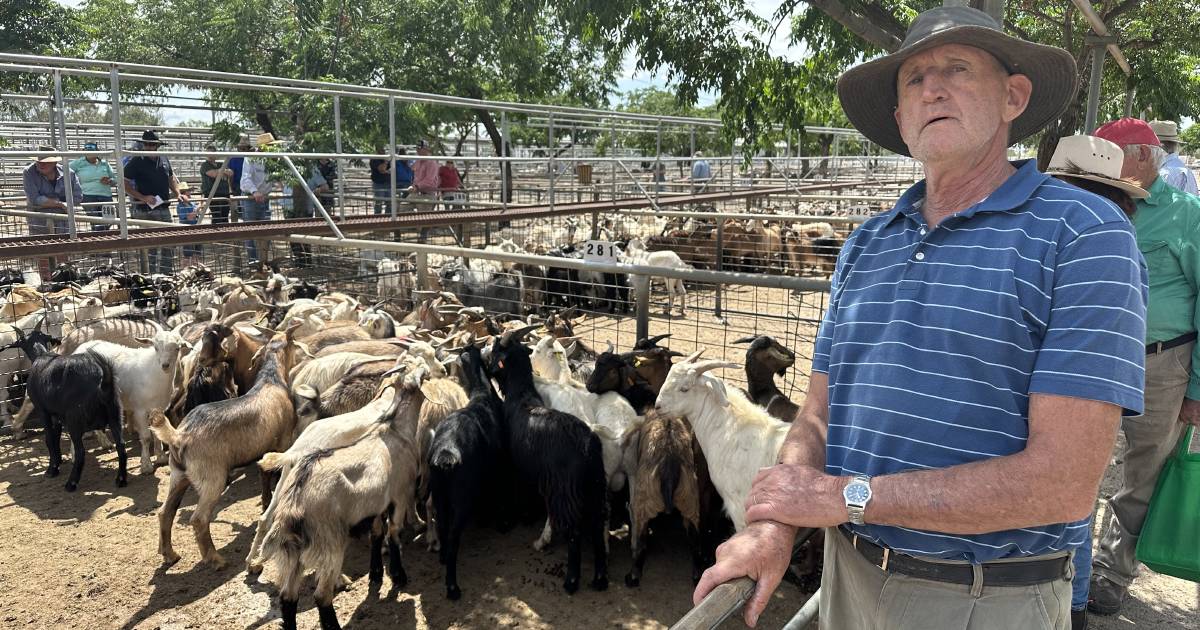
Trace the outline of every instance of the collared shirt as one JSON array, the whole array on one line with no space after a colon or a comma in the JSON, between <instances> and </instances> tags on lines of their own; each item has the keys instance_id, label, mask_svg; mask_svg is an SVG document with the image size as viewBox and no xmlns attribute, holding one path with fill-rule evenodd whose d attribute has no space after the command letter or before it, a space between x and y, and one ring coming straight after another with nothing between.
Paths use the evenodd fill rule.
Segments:
<instances>
[{"instance_id":1,"label":"collared shirt","mask_svg":"<svg viewBox=\"0 0 1200 630\"><path fill-rule=\"evenodd\" d=\"M135 156L124 167L124 177L133 182L138 192L147 195L156 195L167 201L171 194L170 184L173 172L170 162L165 157Z\"/></svg>"},{"instance_id":2,"label":"collared shirt","mask_svg":"<svg viewBox=\"0 0 1200 630\"><path fill-rule=\"evenodd\" d=\"M70 162L70 167L77 175L82 185L84 195L97 196L112 196L112 184L105 184L101 182L102 177L107 177L114 181L116 177L112 168L106 161L100 159L94 164L90 163L86 158L82 157Z\"/></svg>"},{"instance_id":3,"label":"collared shirt","mask_svg":"<svg viewBox=\"0 0 1200 630\"><path fill-rule=\"evenodd\" d=\"M1138 246L1145 258L1149 274L1149 302L1147 322L1146 343L1166 341L1200 329L1200 310L1197 305L1200 282L1200 199L1171 186L1160 177L1148 188L1149 198L1138 201L1133 220L1136 229ZM1200 343L1193 351L1191 374L1186 396L1190 399L1200 400Z\"/></svg>"},{"instance_id":4,"label":"collared shirt","mask_svg":"<svg viewBox=\"0 0 1200 630\"><path fill-rule=\"evenodd\" d=\"M265 195L271 191L272 185L268 182L265 164L261 159L246 158L243 165L242 173L240 183L240 188L243 193L250 195L259 192Z\"/></svg>"},{"instance_id":5,"label":"collared shirt","mask_svg":"<svg viewBox=\"0 0 1200 630\"><path fill-rule=\"evenodd\" d=\"M233 176L230 178L235 194L241 194L240 184L242 177L242 173L245 159L244 156L236 156L229 159L227 165L233 172Z\"/></svg>"},{"instance_id":6,"label":"collared shirt","mask_svg":"<svg viewBox=\"0 0 1200 630\"><path fill-rule=\"evenodd\" d=\"M706 160L698 160L693 163L691 176L692 180L706 180L711 179L711 170L710 166Z\"/></svg>"},{"instance_id":7,"label":"collared shirt","mask_svg":"<svg viewBox=\"0 0 1200 630\"><path fill-rule=\"evenodd\" d=\"M829 305L814 348L813 371L829 374L829 413L825 470L832 475L875 475L953 466L1017 453L1026 447L1030 395L1036 393L1104 401L1138 414L1143 406L1146 274L1130 223L1118 208L1102 198L1038 172L1033 161L1025 161L1009 179L984 200L929 227L918 208L925 195L924 181L910 188L891 211L867 220L847 241L838 259ZM1009 557L1038 555L1079 546L1088 540L1085 520L977 535L956 535L869 524L850 528L878 544L912 555L979 562Z\"/></svg>"},{"instance_id":8,"label":"collared shirt","mask_svg":"<svg viewBox=\"0 0 1200 630\"><path fill-rule=\"evenodd\" d=\"M1199 195L1196 176L1193 171L1187 167L1177 154L1168 154L1159 172L1160 178L1165 179L1168 184L1178 189L1193 195Z\"/></svg>"},{"instance_id":9,"label":"collared shirt","mask_svg":"<svg viewBox=\"0 0 1200 630\"><path fill-rule=\"evenodd\" d=\"M414 174L412 164L409 160L397 160L395 167L395 173L396 186L406 188L412 185Z\"/></svg>"},{"instance_id":10,"label":"collared shirt","mask_svg":"<svg viewBox=\"0 0 1200 630\"><path fill-rule=\"evenodd\" d=\"M436 160L430 159L423 160L415 160L413 166L414 177L413 181L418 192L425 193L436 192L439 187L438 165Z\"/></svg>"},{"instance_id":11,"label":"collared shirt","mask_svg":"<svg viewBox=\"0 0 1200 630\"><path fill-rule=\"evenodd\" d=\"M42 208L41 205L52 198L61 201L66 201L65 183L61 162L56 167L56 178L52 181L43 176L36 168L36 163L32 163L23 170L23 185L29 211L38 212L63 212L57 209ZM72 179L72 196L76 205L81 204L83 195L82 187L75 172L70 170Z\"/></svg>"},{"instance_id":12,"label":"collared shirt","mask_svg":"<svg viewBox=\"0 0 1200 630\"><path fill-rule=\"evenodd\" d=\"M440 186L443 191L458 191L462 186L461 178L456 168L452 166L444 166L439 167L438 172L439 182Z\"/></svg>"}]
</instances>

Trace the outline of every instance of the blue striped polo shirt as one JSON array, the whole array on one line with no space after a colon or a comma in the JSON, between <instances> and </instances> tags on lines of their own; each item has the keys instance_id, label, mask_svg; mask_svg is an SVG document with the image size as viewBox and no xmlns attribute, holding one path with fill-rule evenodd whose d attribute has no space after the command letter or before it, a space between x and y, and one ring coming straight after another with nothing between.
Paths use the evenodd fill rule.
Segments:
<instances>
[{"instance_id":1,"label":"blue striped polo shirt","mask_svg":"<svg viewBox=\"0 0 1200 630\"><path fill-rule=\"evenodd\" d=\"M907 190L892 210L868 220L848 238L837 263L830 300L814 349L813 371L828 373L830 401L826 469L831 475L884 475L904 471L947 467L1020 452L1026 446L1030 394L1034 392L1109 402L1132 414L1142 412L1147 273L1131 225L1119 209L1106 200L1037 171L1033 161L1013 163L1019 170L987 198L929 228L918 209L926 194L924 181ZM975 562L1048 553L1078 546L1087 540L1086 521L974 535L952 535L891 526L851 526L854 531L877 543L908 554Z\"/></svg>"}]
</instances>

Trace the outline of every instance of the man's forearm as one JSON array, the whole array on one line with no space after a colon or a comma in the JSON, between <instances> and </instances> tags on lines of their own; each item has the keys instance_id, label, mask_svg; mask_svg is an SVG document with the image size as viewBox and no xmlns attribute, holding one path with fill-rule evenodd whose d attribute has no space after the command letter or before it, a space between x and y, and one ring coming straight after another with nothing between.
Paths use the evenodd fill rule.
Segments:
<instances>
[{"instance_id":1,"label":"man's forearm","mask_svg":"<svg viewBox=\"0 0 1200 630\"><path fill-rule=\"evenodd\" d=\"M825 455L828 418L828 376L815 371L810 378L810 382L804 405L795 418L778 456L778 463L810 466L823 471L825 464Z\"/></svg>"}]
</instances>

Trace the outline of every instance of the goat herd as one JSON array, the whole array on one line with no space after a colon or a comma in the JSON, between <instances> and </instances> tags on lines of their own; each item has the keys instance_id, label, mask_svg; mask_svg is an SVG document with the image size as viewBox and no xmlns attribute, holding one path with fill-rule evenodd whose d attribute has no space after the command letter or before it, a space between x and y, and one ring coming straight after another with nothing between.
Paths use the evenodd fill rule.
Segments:
<instances>
[{"instance_id":1,"label":"goat herd","mask_svg":"<svg viewBox=\"0 0 1200 630\"><path fill-rule=\"evenodd\" d=\"M152 475L156 464L169 466L168 488L158 516L159 550L166 566L180 560L172 541L173 519L190 487L199 498L190 523L204 563L218 568L227 565L208 532L219 500L235 469L256 465L262 474L262 512L246 562L251 575L273 564L285 629L296 627L298 592L306 572L316 573L315 598L322 628L340 628L333 603L347 546L354 535L369 538L370 581L383 581L385 541L388 573L395 588L406 584L401 538L416 534L444 563L446 597L459 600L458 557L468 523L486 522L504 531L519 520L546 519L535 549L562 539L567 549L564 591L578 590L585 542L594 555L590 588L607 589L607 539L612 528L628 523L633 559L626 586L640 585L651 529L666 531L669 520L681 521L691 549L694 580L712 560L715 544L745 525L742 507L757 469L773 464L797 407L772 381L795 362L795 354L769 337L749 338L745 366L674 352L663 345L667 334L640 340L632 350L596 352L574 333L570 311L501 322L451 292L411 292L411 308L385 302L366 307L344 293L324 292L274 273L258 281L216 276L203 267L190 267L169 278L144 279L109 267L86 274L60 268L50 286L5 285L10 294L40 297L9 303L13 324L0 325L0 362L26 373L24 403L12 421L19 432L29 417L42 417L49 456L46 477L60 475L60 435L65 428L74 447L66 491L76 490L84 467L83 437L87 431L108 431L118 456L117 487L127 485L125 435L136 432L141 444L141 474ZM154 315L165 283L194 306L169 318ZM747 392L725 384L713 370L745 368ZM114 315L86 316L90 309L119 302L133 305ZM0 409L6 418L19 399L4 386Z\"/></svg>"}]
</instances>

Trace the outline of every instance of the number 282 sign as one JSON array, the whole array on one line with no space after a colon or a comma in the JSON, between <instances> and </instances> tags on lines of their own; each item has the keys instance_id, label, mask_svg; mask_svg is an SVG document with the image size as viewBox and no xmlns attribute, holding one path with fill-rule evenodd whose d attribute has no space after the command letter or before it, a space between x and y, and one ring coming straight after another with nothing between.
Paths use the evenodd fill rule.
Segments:
<instances>
[{"instance_id":1,"label":"number 282 sign","mask_svg":"<svg viewBox=\"0 0 1200 630\"><path fill-rule=\"evenodd\" d=\"M583 249L583 257L585 261L593 262L614 263L618 262L618 258L620 251L616 245L611 242L596 240L589 240L585 242Z\"/></svg>"}]
</instances>

